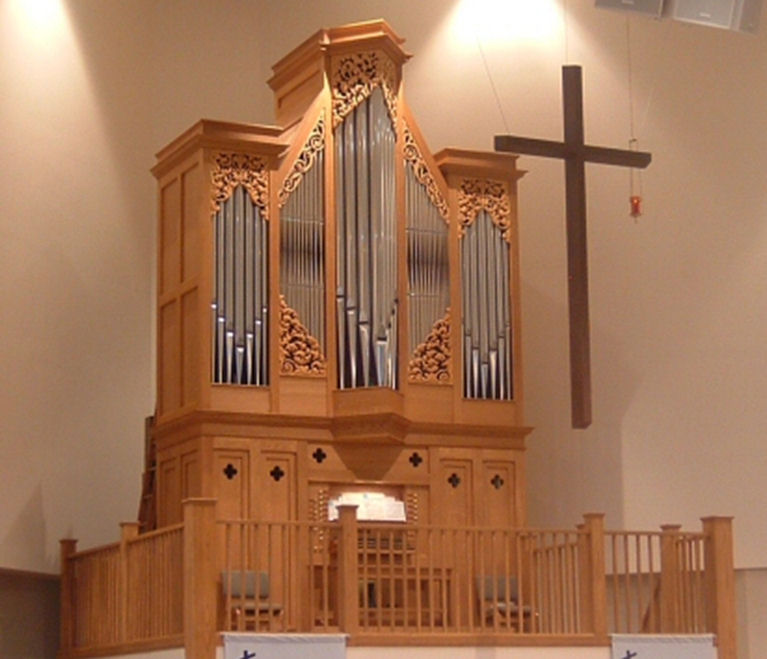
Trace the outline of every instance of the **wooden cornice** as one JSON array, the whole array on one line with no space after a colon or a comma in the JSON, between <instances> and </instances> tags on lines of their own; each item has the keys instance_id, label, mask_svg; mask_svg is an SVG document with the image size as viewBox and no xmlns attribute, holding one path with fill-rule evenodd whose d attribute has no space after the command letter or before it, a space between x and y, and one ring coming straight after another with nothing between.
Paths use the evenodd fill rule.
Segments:
<instances>
[{"instance_id":1,"label":"wooden cornice","mask_svg":"<svg viewBox=\"0 0 767 659\"><path fill-rule=\"evenodd\" d=\"M195 437L207 437L222 436L350 443L414 445L447 445L457 447L509 448L523 449L527 435L532 431L531 427L523 426L425 422L415 422L398 413L380 412L341 415L333 417L278 414L254 414L214 411L197 411L157 425L155 432L158 444L167 446Z\"/></svg>"},{"instance_id":2,"label":"wooden cornice","mask_svg":"<svg viewBox=\"0 0 767 659\"><path fill-rule=\"evenodd\" d=\"M485 178L513 182L523 177L526 171L518 169L516 163L518 156L506 153L489 152L454 148L444 148L433 156L442 173L446 178L450 175L455 175L467 177Z\"/></svg>"},{"instance_id":3,"label":"wooden cornice","mask_svg":"<svg viewBox=\"0 0 767 659\"><path fill-rule=\"evenodd\" d=\"M157 163L151 170L155 177L159 178L198 149L213 149L235 151L243 153L256 154L266 157L270 164L270 168L276 168L279 157L288 149L289 144L284 138L284 129L276 126L228 122L206 119L201 119L159 151L156 155Z\"/></svg>"}]
</instances>

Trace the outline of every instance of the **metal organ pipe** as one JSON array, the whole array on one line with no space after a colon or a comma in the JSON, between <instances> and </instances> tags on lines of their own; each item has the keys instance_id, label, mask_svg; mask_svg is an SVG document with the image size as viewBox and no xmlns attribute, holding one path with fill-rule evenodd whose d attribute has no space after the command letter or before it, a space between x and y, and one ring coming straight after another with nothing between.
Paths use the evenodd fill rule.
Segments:
<instances>
[{"instance_id":1,"label":"metal organ pipe","mask_svg":"<svg viewBox=\"0 0 767 659\"><path fill-rule=\"evenodd\" d=\"M281 240L280 289L288 304L297 314L299 319L311 336L317 340L323 352L325 348L324 293L325 289L324 280L325 267L324 260L324 153L321 149L315 155L314 161L281 210Z\"/></svg>"},{"instance_id":2,"label":"metal organ pipe","mask_svg":"<svg viewBox=\"0 0 767 659\"><path fill-rule=\"evenodd\" d=\"M214 315L213 368L213 380L217 383L252 385L268 385L267 358L268 353L266 328L268 255L268 227L259 209L243 186L237 186L227 200L221 203L214 217L215 273L213 311Z\"/></svg>"},{"instance_id":3,"label":"metal organ pipe","mask_svg":"<svg viewBox=\"0 0 767 659\"><path fill-rule=\"evenodd\" d=\"M371 95L350 112L335 130L335 151L337 247L336 298L339 388L374 386L397 387L397 273L395 175L395 152L396 136L380 89L376 88Z\"/></svg>"},{"instance_id":4,"label":"metal organ pipe","mask_svg":"<svg viewBox=\"0 0 767 659\"><path fill-rule=\"evenodd\" d=\"M487 212L481 211L466 231L461 243L461 270L462 274L464 394L467 398L490 399L511 399L513 395L511 375L511 341L509 263L509 246Z\"/></svg>"},{"instance_id":5,"label":"metal organ pipe","mask_svg":"<svg viewBox=\"0 0 767 659\"><path fill-rule=\"evenodd\" d=\"M406 212L409 318L409 351L414 351L418 345L426 340L435 323L445 316L449 302L448 228L438 209L430 199L425 186L418 181L411 167L407 165L405 178L406 188Z\"/></svg>"}]
</instances>

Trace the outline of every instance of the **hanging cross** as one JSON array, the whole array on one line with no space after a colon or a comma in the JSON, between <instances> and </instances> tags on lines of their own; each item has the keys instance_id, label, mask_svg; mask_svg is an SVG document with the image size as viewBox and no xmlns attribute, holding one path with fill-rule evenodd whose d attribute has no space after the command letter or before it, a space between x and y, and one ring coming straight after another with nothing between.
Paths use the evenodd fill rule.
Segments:
<instances>
[{"instance_id":1,"label":"hanging cross","mask_svg":"<svg viewBox=\"0 0 767 659\"><path fill-rule=\"evenodd\" d=\"M559 158L565 161L569 322L572 426L576 428L587 428L591 423L591 392L586 213L585 162L589 162L639 168L646 168L651 160L651 153L591 146L584 143L582 78L580 66L569 65L562 68L564 127L564 141L560 142L506 135L495 136L495 151Z\"/></svg>"}]
</instances>

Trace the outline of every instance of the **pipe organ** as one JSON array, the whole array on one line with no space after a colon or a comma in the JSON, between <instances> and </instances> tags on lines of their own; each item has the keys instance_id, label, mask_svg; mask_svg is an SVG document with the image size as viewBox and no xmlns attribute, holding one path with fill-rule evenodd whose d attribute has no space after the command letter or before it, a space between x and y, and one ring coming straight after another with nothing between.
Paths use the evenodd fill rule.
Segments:
<instances>
[{"instance_id":1,"label":"pipe organ","mask_svg":"<svg viewBox=\"0 0 767 659\"><path fill-rule=\"evenodd\" d=\"M382 20L319 31L277 63L269 83L275 93L276 127L202 120L161 150L154 170L159 190L158 276L157 515L160 526L180 521L182 499L194 496L216 497L218 518L327 519L328 502L349 493L374 491L401 502L408 522L519 526L524 524L524 447L529 428L523 422L520 341L516 182L521 175L512 155L453 149L431 153L405 100L401 71L408 58L399 36Z\"/></svg>"}]
</instances>

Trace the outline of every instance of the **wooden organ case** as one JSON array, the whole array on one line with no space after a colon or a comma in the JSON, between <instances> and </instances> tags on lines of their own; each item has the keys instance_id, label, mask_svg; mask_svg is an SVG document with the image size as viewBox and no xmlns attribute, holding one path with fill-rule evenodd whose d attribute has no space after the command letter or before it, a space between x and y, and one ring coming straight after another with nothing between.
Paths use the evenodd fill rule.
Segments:
<instances>
[{"instance_id":1,"label":"wooden organ case","mask_svg":"<svg viewBox=\"0 0 767 659\"><path fill-rule=\"evenodd\" d=\"M159 183L158 304L158 385L156 427L156 499L158 527L180 522L184 498L215 497L217 519L327 520L329 501L345 492L377 491L404 503L407 523L518 527L525 525L524 442L530 429L523 425L516 181L521 175L511 155L446 149L432 156L404 99L401 71L408 58L400 39L383 20L319 31L276 64L269 83L275 94L277 127L201 120L162 150L153 171Z\"/></svg>"}]
</instances>

